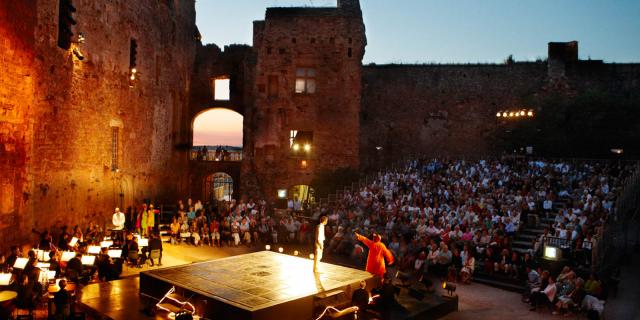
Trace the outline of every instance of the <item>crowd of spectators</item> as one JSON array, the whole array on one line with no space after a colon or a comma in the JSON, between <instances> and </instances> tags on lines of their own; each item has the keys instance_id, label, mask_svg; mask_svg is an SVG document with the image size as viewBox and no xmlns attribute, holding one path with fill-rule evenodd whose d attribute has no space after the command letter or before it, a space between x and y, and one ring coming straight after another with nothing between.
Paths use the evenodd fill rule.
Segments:
<instances>
[{"instance_id":1,"label":"crowd of spectators","mask_svg":"<svg viewBox=\"0 0 640 320\"><path fill-rule=\"evenodd\" d=\"M347 256L356 261L363 261L367 255L366 248L356 241L354 232L380 235L395 256L397 271L419 278L437 276L449 281L471 282L475 272L514 278L525 282L530 271L539 268L544 244L551 239L560 244L566 253L566 263L571 267L593 270L599 241L602 236L603 226L613 212L616 196L626 176L630 175L630 168L618 163L572 163L557 161L535 161L520 159L482 160L474 161L436 159L421 161L412 161L402 168L378 174L373 180L356 190L344 193L332 207L316 208L315 215L327 214L329 218L327 254ZM525 226L546 230L533 240L530 249L514 250L513 242L517 235ZM559 295L562 309L569 304L567 297L575 298L570 289L564 288ZM564 282L558 281L558 287L564 286Z\"/></svg>"}]
</instances>

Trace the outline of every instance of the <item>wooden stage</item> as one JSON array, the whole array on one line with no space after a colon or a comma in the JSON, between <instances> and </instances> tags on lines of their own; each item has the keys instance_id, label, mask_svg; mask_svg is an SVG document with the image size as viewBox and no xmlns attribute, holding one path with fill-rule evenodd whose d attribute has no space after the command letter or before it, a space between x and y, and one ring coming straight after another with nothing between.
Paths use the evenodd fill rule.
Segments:
<instances>
[{"instance_id":1,"label":"wooden stage","mask_svg":"<svg viewBox=\"0 0 640 320\"><path fill-rule=\"evenodd\" d=\"M227 258L175 267L147 271L140 274L140 296L153 300L160 300L168 290L175 286L176 292L195 306L197 314L205 318L249 320L275 319L285 314L291 319L307 320L312 319L315 307L319 301L333 295L339 296L344 299L349 299L353 290L357 288L361 280L374 281L370 273L361 270L320 262L318 274L312 271L313 260L267 251L261 251Z\"/></svg>"}]
</instances>

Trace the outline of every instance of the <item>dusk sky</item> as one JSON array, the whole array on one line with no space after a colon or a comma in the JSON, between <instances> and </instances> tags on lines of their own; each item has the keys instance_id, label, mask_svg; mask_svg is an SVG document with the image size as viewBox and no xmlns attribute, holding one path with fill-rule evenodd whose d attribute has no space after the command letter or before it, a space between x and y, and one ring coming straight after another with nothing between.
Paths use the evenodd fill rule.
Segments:
<instances>
[{"instance_id":1,"label":"dusk sky","mask_svg":"<svg viewBox=\"0 0 640 320\"><path fill-rule=\"evenodd\" d=\"M217 145L224 145L240 147L242 144L243 116L238 113L227 109L215 108L202 113L194 120L193 129L194 134L193 139L193 146L197 146L208 145L212 146Z\"/></svg>"},{"instance_id":2,"label":"dusk sky","mask_svg":"<svg viewBox=\"0 0 640 320\"><path fill-rule=\"evenodd\" d=\"M608 62L640 62L640 0L449 0L361 0L368 41L364 63L395 63L454 62L458 63L475 62L501 62L511 53L516 60L533 60L547 57L547 42L579 40L580 59L602 59ZM336 6L336 0L198 0L196 4L198 25L205 43L215 43L221 47L233 43L252 44L252 21L264 19L265 8L276 6Z\"/></svg>"}]
</instances>

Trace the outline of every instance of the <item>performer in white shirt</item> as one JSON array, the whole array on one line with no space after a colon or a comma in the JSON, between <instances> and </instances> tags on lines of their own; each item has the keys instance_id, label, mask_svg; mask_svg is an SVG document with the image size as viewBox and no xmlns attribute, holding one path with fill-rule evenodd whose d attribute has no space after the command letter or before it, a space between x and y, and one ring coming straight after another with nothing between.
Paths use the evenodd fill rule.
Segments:
<instances>
[{"instance_id":1,"label":"performer in white shirt","mask_svg":"<svg viewBox=\"0 0 640 320\"><path fill-rule=\"evenodd\" d=\"M318 271L317 266L318 262L321 260L324 246L325 236L324 227L328 222L327 216L322 216L319 223L316 228L315 241L315 249L313 269L315 273Z\"/></svg>"},{"instance_id":2,"label":"performer in white shirt","mask_svg":"<svg viewBox=\"0 0 640 320\"><path fill-rule=\"evenodd\" d=\"M121 212L119 208L115 208L115 213L113 214L112 221L115 230L120 230L124 229L125 223L125 215Z\"/></svg>"}]
</instances>

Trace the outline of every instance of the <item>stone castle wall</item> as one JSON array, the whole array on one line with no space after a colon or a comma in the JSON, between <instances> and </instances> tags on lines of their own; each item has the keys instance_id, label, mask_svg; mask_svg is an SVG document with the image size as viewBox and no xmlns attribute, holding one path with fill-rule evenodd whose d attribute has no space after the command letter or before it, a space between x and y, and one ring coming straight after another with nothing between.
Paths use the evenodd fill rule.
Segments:
<instances>
[{"instance_id":1,"label":"stone castle wall","mask_svg":"<svg viewBox=\"0 0 640 320\"><path fill-rule=\"evenodd\" d=\"M559 157L607 157L610 147L623 146L627 155L640 156L640 147L632 141L640 141L640 114L637 109L640 105L640 64L606 64L601 61L576 61L565 64L561 61L555 61L554 68L563 70L558 78L549 76L549 65L543 62L488 65L477 64L461 65L372 65L363 67L363 79L360 145L363 169L381 167L412 156L463 156L473 157L508 153L532 145L536 154ZM535 118L510 119L496 118L498 110L534 110ZM598 102L597 96L606 103Z\"/></svg>"},{"instance_id":2,"label":"stone castle wall","mask_svg":"<svg viewBox=\"0 0 640 320\"><path fill-rule=\"evenodd\" d=\"M174 145L179 142L180 124L174 125L174 121L187 107L189 86L196 50L195 6L193 1L88 1L72 1L77 10L75 32L82 32L87 41L76 45L85 57L81 62L70 50L57 48L58 0L2 2L0 25L3 62L0 71L0 105L4 107L0 114L0 141L3 145L1 170L2 202L0 213L0 243L11 243L28 237L31 227L42 228L56 224L83 225L90 221L104 223L110 220L114 206L126 207L147 199L171 198L186 188L186 155L175 151ZM130 40L137 40L137 59L138 80L130 88L129 75ZM112 171L112 129L118 128L118 171Z\"/></svg>"}]
</instances>

